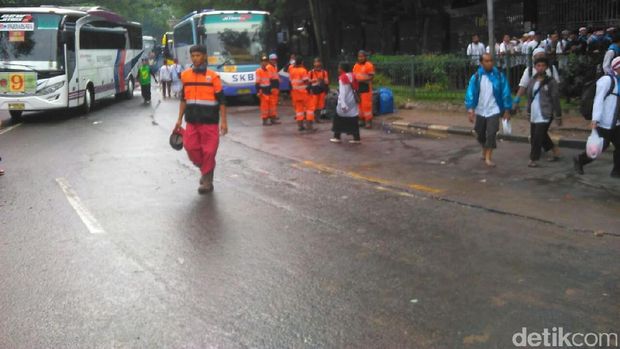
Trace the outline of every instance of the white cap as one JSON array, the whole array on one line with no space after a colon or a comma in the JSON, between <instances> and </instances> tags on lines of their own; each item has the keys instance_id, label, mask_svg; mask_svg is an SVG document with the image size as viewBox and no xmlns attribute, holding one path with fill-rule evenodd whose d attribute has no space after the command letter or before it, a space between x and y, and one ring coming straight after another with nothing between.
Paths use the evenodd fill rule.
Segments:
<instances>
[{"instance_id":1,"label":"white cap","mask_svg":"<svg viewBox=\"0 0 620 349\"><path fill-rule=\"evenodd\" d=\"M535 31L531 31L527 34L530 36L535 36L536 35Z\"/></svg>"},{"instance_id":2,"label":"white cap","mask_svg":"<svg viewBox=\"0 0 620 349\"><path fill-rule=\"evenodd\" d=\"M579 28L579 31L587 31L587 28L586 27L583 27Z\"/></svg>"},{"instance_id":3,"label":"white cap","mask_svg":"<svg viewBox=\"0 0 620 349\"><path fill-rule=\"evenodd\" d=\"M272 60L276 60L278 58L276 54L274 53L273 53L269 55L269 59Z\"/></svg>"},{"instance_id":4,"label":"white cap","mask_svg":"<svg viewBox=\"0 0 620 349\"><path fill-rule=\"evenodd\" d=\"M617 57L613 59L611 63L611 68L614 70L618 70L616 69L620 68L620 57Z\"/></svg>"},{"instance_id":5,"label":"white cap","mask_svg":"<svg viewBox=\"0 0 620 349\"><path fill-rule=\"evenodd\" d=\"M541 48L537 48L533 50L532 55L533 56L535 56L541 53L545 54L545 49Z\"/></svg>"}]
</instances>

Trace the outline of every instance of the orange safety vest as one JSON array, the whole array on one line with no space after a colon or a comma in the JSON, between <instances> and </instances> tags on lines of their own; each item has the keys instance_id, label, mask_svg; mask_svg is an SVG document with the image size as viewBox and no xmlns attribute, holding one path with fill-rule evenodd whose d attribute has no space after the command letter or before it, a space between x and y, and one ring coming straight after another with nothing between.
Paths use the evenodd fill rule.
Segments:
<instances>
[{"instance_id":1,"label":"orange safety vest","mask_svg":"<svg viewBox=\"0 0 620 349\"><path fill-rule=\"evenodd\" d=\"M310 71L310 76L311 92L314 94L318 94L326 92L326 88L329 84L328 79L328 75L327 71L323 69L319 70L314 69Z\"/></svg>"},{"instance_id":2,"label":"orange safety vest","mask_svg":"<svg viewBox=\"0 0 620 349\"><path fill-rule=\"evenodd\" d=\"M219 105L224 103L221 80L218 74L212 70L208 70L204 73L198 73L190 68L181 73L181 80L183 85L182 96L182 100L186 102L185 118L188 123L219 124Z\"/></svg>"},{"instance_id":3,"label":"orange safety vest","mask_svg":"<svg viewBox=\"0 0 620 349\"><path fill-rule=\"evenodd\" d=\"M372 84L370 81L362 81L367 80L371 78L375 74L375 70L374 66L371 62L367 61L364 64L356 63L353 68L353 73L355 78L359 83L359 93L371 92Z\"/></svg>"},{"instance_id":4,"label":"orange safety vest","mask_svg":"<svg viewBox=\"0 0 620 349\"><path fill-rule=\"evenodd\" d=\"M257 91L259 91L265 94L269 95L271 92L271 73L268 67L264 68L260 67L256 70L256 83Z\"/></svg>"},{"instance_id":5,"label":"orange safety vest","mask_svg":"<svg viewBox=\"0 0 620 349\"><path fill-rule=\"evenodd\" d=\"M307 86L309 79L308 72L306 68L302 66L296 67L298 66L292 66L289 70L291 86L292 92L297 93L307 93Z\"/></svg>"}]
</instances>

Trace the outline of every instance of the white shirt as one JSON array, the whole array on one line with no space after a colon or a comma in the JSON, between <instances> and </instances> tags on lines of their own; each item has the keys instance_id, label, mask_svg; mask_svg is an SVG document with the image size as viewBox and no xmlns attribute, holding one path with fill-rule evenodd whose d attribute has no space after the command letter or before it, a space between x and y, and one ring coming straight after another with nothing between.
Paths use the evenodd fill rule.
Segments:
<instances>
[{"instance_id":1,"label":"white shirt","mask_svg":"<svg viewBox=\"0 0 620 349\"><path fill-rule=\"evenodd\" d=\"M559 54L563 54L565 50L565 48L568 42L564 39L560 39L562 40L559 40L557 45L556 48L556 53Z\"/></svg>"},{"instance_id":2,"label":"white shirt","mask_svg":"<svg viewBox=\"0 0 620 349\"><path fill-rule=\"evenodd\" d=\"M480 87L478 103L475 112L478 115L485 117L489 117L494 116L500 114L500 109L495 99L493 91L493 87L492 83L486 75L487 74L483 74L480 78Z\"/></svg>"},{"instance_id":3,"label":"white shirt","mask_svg":"<svg viewBox=\"0 0 620 349\"><path fill-rule=\"evenodd\" d=\"M521 53L525 55L527 55L529 52L529 46L532 41L526 41L522 43L521 48Z\"/></svg>"},{"instance_id":4,"label":"white shirt","mask_svg":"<svg viewBox=\"0 0 620 349\"><path fill-rule=\"evenodd\" d=\"M181 68L177 63L170 65L169 68L171 76L171 77L173 81L180 80L179 74L182 72Z\"/></svg>"},{"instance_id":5,"label":"white shirt","mask_svg":"<svg viewBox=\"0 0 620 349\"><path fill-rule=\"evenodd\" d=\"M485 45L480 42L476 44L470 43L467 48L467 55L470 56L480 56L484 54L486 52Z\"/></svg>"},{"instance_id":6,"label":"white shirt","mask_svg":"<svg viewBox=\"0 0 620 349\"><path fill-rule=\"evenodd\" d=\"M545 119L545 118L542 114L540 103L540 90L534 98L531 105L530 116L530 121L533 123L547 123L550 118ZM540 81L536 81L533 87L533 91L536 92L539 88L541 83Z\"/></svg>"},{"instance_id":7,"label":"white shirt","mask_svg":"<svg viewBox=\"0 0 620 349\"><path fill-rule=\"evenodd\" d=\"M514 53L514 48L513 44L509 42L509 43L502 42L499 47L499 53L503 54L507 54L509 55Z\"/></svg>"},{"instance_id":8,"label":"white shirt","mask_svg":"<svg viewBox=\"0 0 620 349\"><path fill-rule=\"evenodd\" d=\"M338 116L345 117L357 117L359 113L358 105L355 98L351 84L344 84L339 80L339 88L338 101L336 111ZM353 81L353 73L347 73L349 81Z\"/></svg>"},{"instance_id":9,"label":"white shirt","mask_svg":"<svg viewBox=\"0 0 620 349\"><path fill-rule=\"evenodd\" d=\"M160 81L171 81L172 79L171 72L167 65L163 65L160 69L159 71L159 75Z\"/></svg>"},{"instance_id":10,"label":"white shirt","mask_svg":"<svg viewBox=\"0 0 620 349\"><path fill-rule=\"evenodd\" d=\"M614 73L611 67L611 63L612 61L615 57L615 51L613 50L608 50L605 54L604 56L603 63L602 67L606 75L607 74L612 74Z\"/></svg>"},{"instance_id":11,"label":"white shirt","mask_svg":"<svg viewBox=\"0 0 620 349\"><path fill-rule=\"evenodd\" d=\"M596 94L594 100L592 115L592 121L597 122L599 127L606 129L611 129L613 119L616 107L618 97L615 95L620 93L620 85L617 81L617 76L616 79L615 90L610 95L606 97L608 91L611 86L611 79L607 74L598 80L596 84ZM618 121L616 125L620 124Z\"/></svg>"},{"instance_id":12,"label":"white shirt","mask_svg":"<svg viewBox=\"0 0 620 349\"><path fill-rule=\"evenodd\" d=\"M495 52L496 54L499 53L500 47L500 45L496 44L495 45ZM486 47L486 53L490 53L490 45Z\"/></svg>"},{"instance_id":13,"label":"white shirt","mask_svg":"<svg viewBox=\"0 0 620 349\"><path fill-rule=\"evenodd\" d=\"M519 83L519 87L526 88L527 88L529 84L531 79L536 73L536 71L534 67L531 68L531 74L529 74L530 70L530 68L529 67L524 70L523 74ZM559 74L555 66L552 66L546 70L547 76L551 77L555 79L557 83L560 83L560 79Z\"/></svg>"}]
</instances>

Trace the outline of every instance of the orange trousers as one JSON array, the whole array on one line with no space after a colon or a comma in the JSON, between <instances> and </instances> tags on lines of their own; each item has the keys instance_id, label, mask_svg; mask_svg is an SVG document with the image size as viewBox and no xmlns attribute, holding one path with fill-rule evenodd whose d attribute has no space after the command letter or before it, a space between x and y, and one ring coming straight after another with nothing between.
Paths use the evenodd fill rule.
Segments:
<instances>
[{"instance_id":1,"label":"orange trousers","mask_svg":"<svg viewBox=\"0 0 620 349\"><path fill-rule=\"evenodd\" d=\"M364 93L360 93L360 98L361 100L359 105L359 109L360 113L359 118L364 121L371 121L373 117L372 108L372 91Z\"/></svg>"},{"instance_id":2,"label":"orange trousers","mask_svg":"<svg viewBox=\"0 0 620 349\"><path fill-rule=\"evenodd\" d=\"M297 91L292 91L291 94L296 115L295 118L298 121L303 121L304 119L308 121L314 121L314 109L311 109L311 102L310 95L305 91L301 92Z\"/></svg>"},{"instance_id":3,"label":"orange trousers","mask_svg":"<svg viewBox=\"0 0 620 349\"><path fill-rule=\"evenodd\" d=\"M321 110L325 108L325 105L326 93L323 93L319 94L309 94L310 103L309 108L316 111L317 110Z\"/></svg>"},{"instance_id":4,"label":"orange trousers","mask_svg":"<svg viewBox=\"0 0 620 349\"><path fill-rule=\"evenodd\" d=\"M263 93L259 93L260 107L260 118L264 120L269 118L270 116L271 100L271 96Z\"/></svg>"},{"instance_id":5,"label":"orange trousers","mask_svg":"<svg viewBox=\"0 0 620 349\"><path fill-rule=\"evenodd\" d=\"M270 98L270 103L269 116L272 117L277 117L277 109L279 98L279 89L276 89L272 88Z\"/></svg>"}]
</instances>

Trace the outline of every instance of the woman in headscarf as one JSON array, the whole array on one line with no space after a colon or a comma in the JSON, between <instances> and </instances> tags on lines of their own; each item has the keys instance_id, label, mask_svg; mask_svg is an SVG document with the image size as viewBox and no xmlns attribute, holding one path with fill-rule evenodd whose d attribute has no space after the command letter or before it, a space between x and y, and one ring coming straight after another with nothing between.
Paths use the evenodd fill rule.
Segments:
<instances>
[{"instance_id":1,"label":"woman in headscarf","mask_svg":"<svg viewBox=\"0 0 620 349\"><path fill-rule=\"evenodd\" d=\"M350 63L339 63L339 90L338 101L336 110L337 114L334 118L332 130L335 136L329 140L334 143L341 143L341 134L344 133L354 136L348 143L357 144L361 143L358 119L359 113L358 102L359 104L359 95L356 95L357 84L351 71Z\"/></svg>"}]
</instances>

